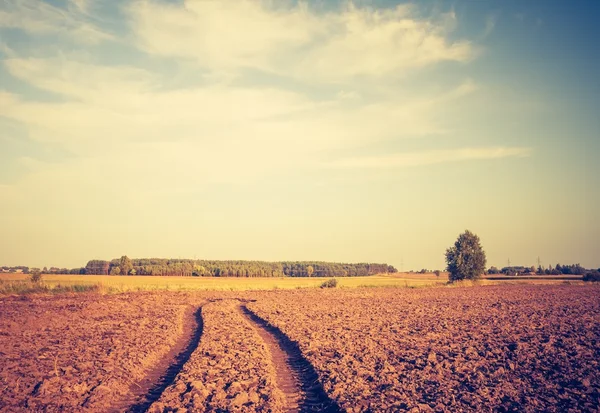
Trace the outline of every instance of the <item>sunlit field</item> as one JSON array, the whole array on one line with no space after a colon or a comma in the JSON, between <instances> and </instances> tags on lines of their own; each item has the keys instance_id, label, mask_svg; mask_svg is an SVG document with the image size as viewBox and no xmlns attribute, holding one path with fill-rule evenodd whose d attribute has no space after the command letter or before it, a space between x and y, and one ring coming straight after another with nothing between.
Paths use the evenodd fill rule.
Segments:
<instances>
[{"instance_id":1,"label":"sunlit field","mask_svg":"<svg viewBox=\"0 0 600 413\"><path fill-rule=\"evenodd\" d=\"M198 277L150 276L115 276L93 275L46 275L42 276L41 285L49 291L55 290L78 291L90 289L97 289L107 292L146 291L166 290L173 291L188 291L201 290L224 291L269 290L284 289L317 288L329 278L317 277L307 278L293 277L271 278ZM448 281L447 274L443 273L438 277L434 274L399 273L360 277L343 277L337 278L339 288L374 287L384 287L409 288L432 287L446 285ZM496 277L492 280L484 279L478 281L476 285L490 285L502 283L536 283L551 284L568 282L577 283L572 277L548 277L538 276L533 279L522 277ZM0 274L0 293L18 292L30 286L28 274ZM459 283L460 286L470 285L474 283Z\"/></svg>"},{"instance_id":2,"label":"sunlit field","mask_svg":"<svg viewBox=\"0 0 600 413\"><path fill-rule=\"evenodd\" d=\"M231 290L235 291L250 290L262 290L308 288L318 287L329 278L314 277L310 278L289 277L274 278L190 277L155 276L114 276L92 275L43 275L43 284L51 288L58 286L92 285L100 285L109 290L121 291L160 290L188 291L193 290ZM403 274L399 275L382 275L374 276L337 278L339 287L381 287L385 286L398 287L419 287L440 285L447 282L447 277L431 275L414 275ZM29 276L25 274L0 274L0 283L28 282Z\"/></svg>"}]
</instances>

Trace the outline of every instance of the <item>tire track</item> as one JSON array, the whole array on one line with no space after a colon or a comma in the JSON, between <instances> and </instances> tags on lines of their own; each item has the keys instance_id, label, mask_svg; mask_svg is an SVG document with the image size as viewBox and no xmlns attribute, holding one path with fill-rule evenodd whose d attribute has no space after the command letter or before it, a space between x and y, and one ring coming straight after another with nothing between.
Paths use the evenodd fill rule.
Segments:
<instances>
[{"instance_id":1,"label":"tire track","mask_svg":"<svg viewBox=\"0 0 600 413\"><path fill-rule=\"evenodd\" d=\"M167 356L163 358L163 362L159 363L153 368L142 382L136 384L136 386L133 390L135 394L135 399L128 404L129 408L121 409L131 413L142 413L147 411L153 402L158 400L166 388L174 383L176 377L190 357L199 345L203 330L202 307L198 307L195 311L191 310L184 318L184 331L181 337Z\"/></svg>"},{"instance_id":2,"label":"tire track","mask_svg":"<svg viewBox=\"0 0 600 413\"><path fill-rule=\"evenodd\" d=\"M270 324L243 305L241 309L270 350L272 361L276 370L278 387L286 396L286 412L316 412L337 413L342 411L338 405L327 396L314 368L302 354L298 345L292 341L278 328Z\"/></svg>"}]
</instances>

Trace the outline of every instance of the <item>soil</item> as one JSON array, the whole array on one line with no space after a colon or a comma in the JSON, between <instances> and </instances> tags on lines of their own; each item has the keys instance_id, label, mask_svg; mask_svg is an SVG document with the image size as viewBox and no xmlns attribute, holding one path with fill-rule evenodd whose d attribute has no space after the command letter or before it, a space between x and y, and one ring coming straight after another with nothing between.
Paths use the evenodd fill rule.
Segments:
<instances>
[{"instance_id":1,"label":"soil","mask_svg":"<svg viewBox=\"0 0 600 413\"><path fill-rule=\"evenodd\" d=\"M562 286L495 286L476 288L426 289L386 289L266 293L247 307L298 343L302 352L317 371L327 393L345 410L351 412L382 411L449 411L598 412L600 402L600 289L592 287Z\"/></svg>"},{"instance_id":2,"label":"soil","mask_svg":"<svg viewBox=\"0 0 600 413\"><path fill-rule=\"evenodd\" d=\"M269 353L264 343L254 328L249 325L239 310L240 302L236 300L218 300L202 306L202 315L204 327L200 343L171 386L167 387L159 399L148 410L153 413L166 412L203 412L207 411L222 412L283 412L285 408L285 396L277 387L275 370L269 358Z\"/></svg>"},{"instance_id":3,"label":"soil","mask_svg":"<svg viewBox=\"0 0 600 413\"><path fill-rule=\"evenodd\" d=\"M184 319L184 332L168 354L148 372L142 381L137 383L130 389L134 397L124 401L119 410L126 410L131 413L137 413L146 412L153 403L158 400L166 388L174 383L178 373L181 371L199 344L203 329L203 323L201 313L201 308L196 309L191 307L186 312Z\"/></svg>"},{"instance_id":4,"label":"soil","mask_svg":"<svg viewBox=\"0 0 600 413\"><path fill-rule=\"evenodd\" d=\"M124 404L143 391L144 379L170 355L183 333L184 316L190 304L181 304L175 295L129 294L106 296L77 294L61 296L29 296L0 298L0 407L1 412L42 411L105 411Z\"/></svg>"},{"instance_id":5,"label":"soil","mask_svg":"<svg viewBox=\"0 0 600 413\"><path fill-rule=\"evenodd\" d=\"M281 331L253 313L245 306L241 309L256 328L258 333L268 347L272 362L276 371L276 379L278 388L283 391L285 398L284 411L289 412L321 412L334 413L340 411L336 403L329 398L324 391L317 374L308 361L303 357L298 345L287 338Z\"/></svg>"},{"instance_id":6,"label":"soil","mask_svg":"<svg viewBox=\"0 0 600 413\"><path fill-rule=\"evenodd\" d=\"M430 412L486 411L503 412L599 412L600 399L600 288L589 286L522 286L459 288L403 289L390 288L326 289L256 292L131 293L118 295L77 294L50 296L0 297L0 412L72 412L141 411L160 412L245 412L336 411L359 412L391 411Z\"/></svg>"}]
</instances>

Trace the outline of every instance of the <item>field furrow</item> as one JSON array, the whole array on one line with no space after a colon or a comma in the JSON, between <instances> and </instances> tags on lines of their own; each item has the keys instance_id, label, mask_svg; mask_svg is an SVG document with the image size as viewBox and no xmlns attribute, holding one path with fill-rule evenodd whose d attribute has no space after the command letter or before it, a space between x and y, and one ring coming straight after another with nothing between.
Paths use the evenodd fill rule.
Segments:
<instances>
[{"instance_id":1,"label":"field furrow","mask_svg":"<svg viewBox=\"0 0 600 413\"><path fill-rule=\"evenodd\" d=\"M302 355L298 346L287 337L277 328L271 325L244 306L242 309L261 337L269 350L273 364L276 370L278 387L283 391L286 399L284 408L288 412L338 412L339 408L326 394L313 367Z\"/></svg>"},{"instance_id":2,"label":"field furrow","mask_svg":"<svg viewBox=\"0 0 600 413\"><path fill-rule=\"evenodd\" d=\"M188 306L170 298L138 293L134 301L130 295L108 296L86 295L54 297L7 297L0 299L0 396L0 412L40 411L103 411L116 406L124 406L135 398L145 377L166 358L183 335L185 313Z\"/></svg>"},{"instance_id":3,"label":"field furrow","mask_svg":"<svg viewBox=\"0 0 600 413\"><path fill-rule=\"evenodd\" d=\"M597 412L600 405L600 288L593 286L550 286L518 285L465 288L396 289L322 289L236 293L142 293L111 295L85 294L75 295L0 297L0 412L96 412L119 411L164 413L169 412L406 412Z\"/></svg>"},{"instance_id":4,"label":"field furrow","mask_svg":"<svg viewBox=\"0 0 600 413\"><path fill-rule=\"evenodd\" d=\"M240 302L236 300L218 300L202 307L203 334L199 345L176 378L173 384L166 388L159 399L150 406L149 412L206 412L210 411L261 412L283 412L285 408L285 396L277 387L276 372L270 360L268 349L257 332L248 322L239 310Z\"/></svg>"},{"instance_id":5,"label":"field furrow","mask_svg":"<svg viewBox=\"0 0 600 413\"><path fill-rule=\"evenodd\" d=\"M278 328L299 345L303 354L315 368L328 395L348 412L385 411L569 411L592 412L600 405L600 304L598 290L581 287L517 286L482 288L313 291L266 293L256 301L248 304L248 308Z\"/></svg>"},{"instance_id":6,"label":"field furrow","mask_svg":"<svg viewBox=\"0 0 600 413\"><path fill-rule=\"evenodd\" d=\"M203 329L203 323L201 313L201 308L195 309L191 306L186 314L184 322L184 332L183 334L167 356L159 363L155 365L142 381L138 383L133 387L134 397L123 404L127 411L133 413L137 413L146 412L152 403L159 399L166 388L174 382L177 376L198 346L200 341Z\"/></svg>"}]
</instances>

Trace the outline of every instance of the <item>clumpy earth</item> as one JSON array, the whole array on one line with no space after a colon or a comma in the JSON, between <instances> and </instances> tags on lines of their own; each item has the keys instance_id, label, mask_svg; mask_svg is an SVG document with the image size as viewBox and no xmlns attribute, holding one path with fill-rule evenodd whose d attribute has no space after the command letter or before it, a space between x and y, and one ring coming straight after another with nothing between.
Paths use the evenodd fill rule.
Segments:
<instances>
[{"instance_id":1,"label":"clumpy earth","mask_svg":"<svg viewBox=\"0 0 600 413\"><path fill-rule=\"evenodd\" d=\"M446 412L467 411L545 411L598 412L600 404L600 291L599 287L566 285L550 286L521 285L466 288L430 288L418 289L380 288L217 293L203 292L185 293L163 292L110 295L85 294L0 297L0 412L48 411L126 411L146 396L155 377L173 366L172 355L190 343L192 315L200 308L202 328L199 344L192 346L188 361L177 368L150 408L152 412L190 411L275 412L292 410L281 390L281 364L286 357L272 357L273 346L240 309L244 306L291 339L317 373L318 383L343 412L383 411Z\"/></svg>"},{"instance_id":2,"label":"clumpy earth","mask_svg":"<svg viewBox=\"0 0 600 413\"><path fill-rule=\"evenodd\" d=\"M172 385L166 389L160 399L151 406L149 411L154 413L171 412L238 411L243 412L282 412L284 407L283 395L276 385L274 367L270 362L270 355L263 341L240 312L240 302L236 300L223 300L207 304L202 309L204 328L201 342Z\"/></svg>"},{"instance_id":3,"label":"clumpy earth","mask_svg":"<svg viewBox=\"0 0 600 413\"><path fill-rule=\"evenodd\" d=\"M559 286L491 286L478 288L391 289L295 292L284 294L267 294L248 307L300 344L300 348L319 373L325 389L347 412L381 411L450 412L463 411L534 412L599 411L600 402L600 289L593 287Z\"/></svg>"},{"instance_id":4,"label":"clumpy earth","mask_svg":"<svg viewBox=\"0 0 600 413\"><path fill-rule=\"evenodd\" d=\"M0 411L7 412L32 411L104 411L133 396L136 383L144 378L146 373L168 353L182 334L184 314L195 299L185 298L183 304L177 297L146 294L128 294L108 296L78 294L74 295L37 297L31 296L0 298Z\"/></svg>"}]
</instances>

